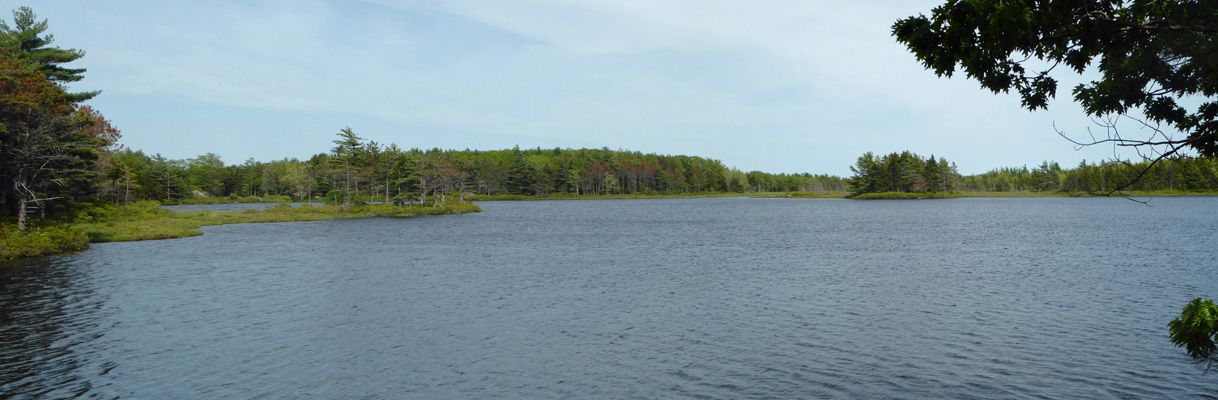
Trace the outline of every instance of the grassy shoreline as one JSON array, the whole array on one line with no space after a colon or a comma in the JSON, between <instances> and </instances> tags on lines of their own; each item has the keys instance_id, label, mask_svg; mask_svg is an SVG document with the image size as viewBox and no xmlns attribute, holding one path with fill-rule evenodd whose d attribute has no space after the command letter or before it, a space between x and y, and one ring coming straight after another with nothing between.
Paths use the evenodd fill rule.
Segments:
<instances>
[{"instance_id":1,"label":"grassy shoreline","mask_svg":"<svg viewBox=\"0 0 1218 400\"><path fill-rule=\"evenodd\" d=\"M155 202L140 202L132 205L94 207L78 214L73 222L54 222L19 232L12 226L0 224L0 262L83 250L91 243L170 239L202 235L201 227L230 224L313 221L347 218L386 217L392 218L481 212L481 208L471 203L442 203L435 207L429 206L362 205L342 207L334 205L319 206L303 205L295 208L285 204L273 206L265 210L174 212L165 209Z\"/></svg>"},{"instance_id":2,"label":"grassy shoreline","mask_svg":"<svg viewBox=\"0 0 1218 400\"><path fill-rule=\"evenodd\" d=\"M714 192L698 192L694 193L666 194L655 193L649 194L636 193L632 194L583 195L563 193L540 195L472 195L464 197L468 201L523 201L546 200L597 200L620 199L656 199L681 198L737 197L748 196L748 194L742 193Z\"/></svg>"},{"instance_id":3,"label":"grassy shoreline","mask_svg":"<svg viewBox=\"0 0 1218 400\"><path fill-rule=\"evenodd\" d=\"M762 198L832 198L862 200L946 199L967 198L1018 198L1041 197L1181 197L1204 196L1218 196L1218 191L1129 191L1108 195L1104 193L1069 192L963 192L941 193L914 193L894 192L868 193L852 196L840 192L815 194L801 193L769 193L749 195L749 197Z\"/></svg>"},{"instance_id":4,"label":"grassy shoreline","mask_svg":"<svg viewBox=\"0 0 1218 400\"><path fill-rule=\"evenodd\" d=\"M1191 196L1218 196L1218 191L1154 191L1146 192L1136 191L1117 193L1107 196L1103 193L1069 192L1033 192L1029 191L995 192L908 193L892 192L872 193L851 197L848 192L839 191L813 192L751 192L747 193L727 192L718 192L627 194L587 195L577 195L566 193L554 193L542 195L465 195L465 201L518 201L639 199L698 198L727 197L776 198L860 199L930 199L953 198L998 198L1021 197L1158 197ZM196 198L173 203L173 205L259 203L276 203L321 201L321 199L294 200L286 196L255 197L238 197Z\"/></svg>"},{"instance_id":5,"label":"grassy shoreline","mask_svg":"<svg viewBox=\"0 0 1218 400\"><path fill-rule=\"evenodd\" d=\"M481 212L479 206L469 203L442 203L439 207L419 206L401 207L387 204L340 207L332 205L321 206L303 205L296 208L283 203L264 210L179 212L175 213L162 208L159 203L147 201L125 206L98 206L79 212L68 221L49 222L35 226L25 231L19 231L11 224L0 224L0 263L22 258L36 257L83 250L91 243L168 239L202 235L201 227L227 224L314 221L342 218L403 217ZM620 194L616 195L580 196L565 194L537 196L469 196L467 200L482 201L579 200L693 198L722 197L848 199L845 192L806 193L800 192L768 192L761 193ZM1111 197L1100 194L1057 192L959 192L943 194L909 193L880 193L857 196L852 199L1000 198L1019 197ZM1191 191L1154 191L1150 192L1126 192L1112 196L1141 197L1218 196L1218 191L1195 192ZM222 198L207 203L249 203L251 198L234 199Z\"/></svg>"},{"instance_id":6,"label":"grassy shoreline","mask_svg":"<svg viewBox=\"0 0 1218 400\"><path fill-rule=\"evenodd\" d=\"M517 195L499 195L491 196L481 195L467 196L465 200L476 201L523 201L546 200L594 200L617 199L651 199L729 197L768 198L854 199L861 200L892 199L940 199L963 198L1068 197L1165 197L1192 196L1218 196L1218 191L1197 192L1193 191L1136 191L1117 193L1108 196L1103 193L1065 192L963 192L941 193L904 193L896 192L870 193L852 197L846 192L820 192L816 193L798 192L711 193L657 194L580 195L556 194L535 196Z\"/></svg>"}]
</instances>

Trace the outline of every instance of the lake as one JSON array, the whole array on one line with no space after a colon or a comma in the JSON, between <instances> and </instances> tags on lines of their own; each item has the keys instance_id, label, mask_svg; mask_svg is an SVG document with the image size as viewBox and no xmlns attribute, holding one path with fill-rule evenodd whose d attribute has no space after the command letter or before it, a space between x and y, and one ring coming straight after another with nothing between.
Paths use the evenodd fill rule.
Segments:
<instances>
[{"instance_id":1,"label":"lake","mask_svg":"<svg viewBox=\"0 0 1218 400\"><path fill-rule=\"evenodd\" d=\"M99 244L83 252L0 267L0 392L11 398L583 398L1216 398L1218 377L1206 375L1169 342L1166 325L1194 297L1218 298L1218 197L1153 198L1149 207L1120 198L1035 198L878 201L731 198L499 202L480 203L484 213L402 219L361 219L206 227L204 236L162 241Z\"/></svg>"}]
</instances>

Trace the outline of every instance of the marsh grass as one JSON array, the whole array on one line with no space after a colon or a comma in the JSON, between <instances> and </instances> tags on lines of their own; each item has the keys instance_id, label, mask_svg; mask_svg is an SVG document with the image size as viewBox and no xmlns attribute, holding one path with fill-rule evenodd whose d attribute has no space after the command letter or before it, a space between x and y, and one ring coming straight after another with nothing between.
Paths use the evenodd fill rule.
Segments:
<instances>
[{"instance_id":1,"label":"marsh grass","mask_svg":"<svg viewBox=\"0 0 1218 400\"><path fill-rule=\"evenodd\" d=\"M34 257L82 250L88 247L89 242L85 233L79 229L72 227L49 226L45 227L33 227L24 231L17 231L13 225L0 225L0 262L26 257Z\"/></svg>"},{"instance_id":2,"label":"marsh grass","mask_svg":"<svg viewBox=\"0 0 1218 400\"><path fill-rule=\"evenodd\" d=\"M295 200L289 196L283 195L251 196L238 196L234 194L227 197L189 197L171 203L174 204L188 205L205 204L221 204L244 203L289 203ZM300 201L312 201L307 198Z\"/></svg>"},{"instance_id":3,"label":"marsh grass","mask_svg":"<svg viewBox=\"0 0 1218 400\"><path fill-rule=\"evenodd\" d=\"M882 192L880 193L865 193L852 196L848 196L848 198L863 200L876 200L899 199L936 199L962 197L967 197L954 194L940 193L917 193L895 192Z\"/></svg>"},{"instance_id":4,"label":"marsh grass","mask_svg":"<svg viewBox=\"0 0 1218 400\"><path fill-rule=\"evenodd\" d=\"M837 192L830 191L826 192L819 192L815 193L805 192L762 192L749 194L748 197L753 198L811 198L838 199L845 198L847 194L846 192Z\"/></svg>"},{"instance_id":5,"label":"marsh grass","mask_svg":"<svg viewBox=\"0 0 1218 400\"><path fill-rule=\"evenodd\" d=\"M82 250L91 243L168 239L202 235L201 227L227 224L314 221L344 218L385 217L389 218L468 213L482 211L478 206L470 203L441 203L435 206L399 206L387 204L378 205L340 206L333 205L319 206L304 205L297 207L281 204L262 210L250 210L219 212L209 211L175 213L164 208L157 202L145 201L123 206L96 205L59 220L46 221L25 231L18 231L13 224L0 224L0 263L18 258L42 256Z\"/></svg>"},{"instance_id":6,"label":"marsh grass","mask_svg":"<svg viewBox=\"0 0 1218 400\"><path fill-rule=\"evenodd\" d=\"M515 201L538 200L595 200L618 199L649 199L672 198L694 198L717 197L734 197L751 196L744 193L710 192L698 192L694 193L653 193L647 194L643 193L625 194L590 195L578 195L566 193L560 193L540 195L474 195L466 196L467 201Z\"/></svg>"},{"instance_id":7,"label":"marsh grass","mask_svg":"<svg viewBox=\"0 0 1218 400\"><path fill-rule=\"evenodd\" d=\"M329 205L321 206L303 205L295 208L285 204L273 206L265 210L250 210L219 212L213 211L185 212L177 213L166 210L154 202L142 202L128 206L100 209L95 214L92 221L74 225L88 236L89 241L96 243L108 242L165 239L202 235L201 227L228 224L314 221L344 218L390 217L388 218L468 213L482 211L478 206L470 203L442 203L436 206L398 206L390 204L347 206Z\"/></svg>"},{"instance_id":8,"label":"marsh grass","mask_svg":"<svg viewBox=\"0 0 1218 400\"><path fill-rule=\"evenodd\" d=\"M1187 196L1216 196L1218 192L1210 191L1129 191L1109 194L1105 192L1043 192L1021 191L1009 191L1007 192L963 192L941 193L904 193L896 192L868 193L846 198L869 200L874 199L930 199L953 198L1015 198L1038 197L1160 197Z\"/></svg>"}]
</instances>

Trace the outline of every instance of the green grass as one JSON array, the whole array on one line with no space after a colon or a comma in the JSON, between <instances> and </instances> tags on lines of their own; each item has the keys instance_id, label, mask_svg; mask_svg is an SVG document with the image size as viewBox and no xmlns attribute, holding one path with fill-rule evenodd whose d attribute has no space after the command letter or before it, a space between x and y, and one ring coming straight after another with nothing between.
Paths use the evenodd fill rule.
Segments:
<instances>
[{"instance_id":1,"label":"green grass","mask_svg":"<svg viewBox=\"0 0 1218 400\"><path fill-rule=\"evenodd\" d=\"M748 197L753 198L818 198L839 199L844 198L848 194L845 192L837 192L830 191L826 192L819 192L815 193L805 192L761 192L748 194Z\"/></svg>"},{"instance_id":2,"label":"green grass","mask_svg":"<svg viewBox=\"0 0 1218 400\"><path fill-rule=\"evenodd\" d=\"M7 261L18 258L42 256L82 250L88 247L89 241L85 233L79 229L72 227L49 226L45 227L32 227L24 231L17 231L15 225L0 225L0 262Z\"/></svg>"},{"instance_id":3,"label":"green grass","mask_svg":"<svg viewBox=\"0 0 1218 400\"><path fill-rule=\"evenodd\" d=\"M436 206L363 205L342 207L334 205L319 206L303 205L295 208L282 203L268 209L219 212L208 211L175 213L162 208L158 202L146 201L124 206L103 205L91 207L75 214L72 222L54 221L22 231L10 224L0 224L0 262L18 258L42 256L86 249L89 243L168 239L202 235L201 227L228 224L309 221L329 220L338 218L399 217L469 213L482 211L478 206L470 203L441 203Z\"/></svg>"},{"instance_id":4,"label":"green grass","mask_svg":"<svg viewBox=\"0 0 1218 400\"><path fill-rule=\"evenodd\" d=\"M313 206L306 204L299 207L293 207L283 204L271 207L265 210L250 210L219 212L209 211L175 213L164 209L152 202L144 202L133 205L102 211L94 221L76 225L95 243L106 242L162 239L194 236L203 234L199 227L228 224L286 222L328 220L340 218L391 217L404 217L466 213L482 211L477 205L466 203L442 203L436 206L397 206L388 204L351 206L343 207L335 205Z\"/></svg>"},{"instance_id":5,"label":"green grass","mask_svg":"<svg viewBox=\"0 0 1218 400\"><path fill-rule=\"evenodd\" d=\"M1132 197L1164 197L1187 196L1218 196L1218 191L1194 191L1172 190L1164 190L1160 191L1130 191L1119 193L1114 193L1113 196L1118 196L1122 195Z\"/></svg>"},{"instance_id":6,"label":"green grass","mask_svg":"<svg viewBox=\"0 0 1218 400\"><path fill-rule=\"evenodd\" d=\"M1160 191L1124 191L1108 195L1108 192L1096 192L1092 193L1086 192L1029 192L1025 191L1007 192L967 192L953 193L953 197L978 197L983 198L1006 197L1119 197L1123 196L1132 197L1163 197L1186 196L1213 196L1218 195L1218 191L1196 191L1162 190Z\"/></svg>"},{"instance_id":7,"label":"green grass","mask_svg":"<svg viewBox=\"0 0 1218 400\"><path fill-rule=\"evenodd\" d=\"M916 193L894 192L883 192L879 193L865 193L852 196L848 198L863 200L892 199L936 199L962 197L947 193Z\"/></svg>"},{"instance_id":8,"label":"green grass","mask_svg":"<svg viewBox=\"0 0 1218 400\"><path fill-rule=\"evenodd\" d=\"M187 205L202 204L220 204L243 203L285 203L294 201L291 197L284 195L254 196L238 196L235 195L226 197L193 197L182 199L174 204L183 204Z\"/></svg>"},{"instance_id":9,"label":"green grass","mask_svg":"<svg viewBox=\"0 0 1218 400\"><path fill-rule=\"evenodd\" d=\"M642 193L626 194L586 195L578 195L567 193L557 193L541 195L475 195L465 196L466 200L475 201L513 201L536 200L594 200L617 199L647 199L670 198L693 198L716 197L737 197L751 195L747 193L721 192L698 192L694 193L654 193L646 194Z\"/></svg>"},{"instance_id":10,"label":"green grass","mask_svg":"<svg viewBox=\"0 0 1218 400\"><path fill-rule=\"evenodd\" d=\"M1159 197L1182 196L1213 196L1218 195L1217 191L1126 191L1118 193L1114 193L1110 196L1105 192L1090 193L1086 192L1046 192L1012 191L1010 192L963 192L941 193L902 193L898 192L868 193L846 198L859 199L919 199L942 198L1015 198L1038 197Z\"/></svg>"}]
</instances>

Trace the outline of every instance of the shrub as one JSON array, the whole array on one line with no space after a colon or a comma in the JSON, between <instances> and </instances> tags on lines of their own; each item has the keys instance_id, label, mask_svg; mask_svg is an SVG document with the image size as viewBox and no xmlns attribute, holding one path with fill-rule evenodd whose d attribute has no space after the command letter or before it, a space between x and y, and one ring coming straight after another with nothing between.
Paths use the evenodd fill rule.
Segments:
<instances>
[{"instance_id":1,"label":"shrub","mask_svg":"<svg viewBox=\"0 0 1218 400\"><path fill-rule=\"evenodd\" d=\"M14 226L2 225L0 229L0 261L5 261L20 257L33 257L87 249L89 243L88 238L82 230L69 227L36 227L21 231L16 230Z\"/></svg>"}]
</instances>

